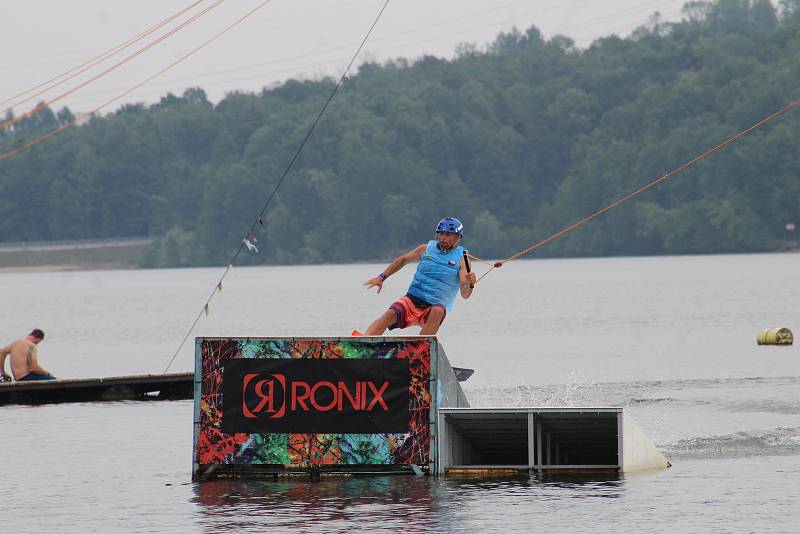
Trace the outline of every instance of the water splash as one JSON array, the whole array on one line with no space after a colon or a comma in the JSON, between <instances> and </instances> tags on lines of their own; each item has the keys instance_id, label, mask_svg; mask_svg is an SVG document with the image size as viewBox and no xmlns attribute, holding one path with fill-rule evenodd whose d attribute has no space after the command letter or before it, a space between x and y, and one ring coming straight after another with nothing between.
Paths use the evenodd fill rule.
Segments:
<instances>
[{"instance_id":1,"label":"water splash","mask_svg":"<svg viewBox=\"0 0 800 534\"><path fill-rule=\"evenodd\" d=\"M691 398L683 399L664 393L677 391L694 390L705 391L724 388L750 388L792 386L800 385L800 376L723 378L715 379L687 379L656 381L618 382L595 382L574 373L569 383L548 385L523 385L500 388L466 389L465 392L471 405L477 407L514 407L525 406L548 407L581 406L636 406L680 404L685 405L701 405L712 404L710 400L702 398ZM750 403L740 403L722 408L731 411L761 411L792 414L800 412L800 403L759 401Z\"/></svg>"}]
</instances>

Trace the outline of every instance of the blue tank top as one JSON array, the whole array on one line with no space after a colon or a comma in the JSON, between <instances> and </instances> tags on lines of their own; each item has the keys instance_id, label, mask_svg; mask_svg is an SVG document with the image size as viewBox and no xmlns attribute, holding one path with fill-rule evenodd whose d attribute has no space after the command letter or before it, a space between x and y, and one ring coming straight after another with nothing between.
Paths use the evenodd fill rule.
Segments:
<instances>
[{"instance_id":1,"label":"blue tank top","mask_svg":"<svg viewBox=\"0 0 800 534\"><path fill-rule=\"evenodd\" d=\"M409 294L430 304L439 304L445 306L447 311L451 311L457 294L460 288L459 267L465 249L460 246L455 247L452 251L444 253L438 248L436 240L430 240L420 260L415 275L408 290Z\"/></svg>"}]
</instances>

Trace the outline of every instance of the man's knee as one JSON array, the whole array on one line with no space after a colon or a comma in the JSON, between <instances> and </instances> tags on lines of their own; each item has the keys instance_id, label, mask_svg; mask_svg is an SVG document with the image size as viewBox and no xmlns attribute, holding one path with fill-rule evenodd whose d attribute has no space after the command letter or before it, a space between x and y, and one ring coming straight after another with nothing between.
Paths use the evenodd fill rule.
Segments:
<instances>
[{"instance_id":1,"label":"man's knee","mask_svg":"<svg viewBox=\"0 0 800 534\"><path fill-rule=\"evenodd\" d=\"M434 322L441 323L445 316L445 309L440 306L436 305L431 307L428 316L428 322Z\"/></svg>"}]
</instances>

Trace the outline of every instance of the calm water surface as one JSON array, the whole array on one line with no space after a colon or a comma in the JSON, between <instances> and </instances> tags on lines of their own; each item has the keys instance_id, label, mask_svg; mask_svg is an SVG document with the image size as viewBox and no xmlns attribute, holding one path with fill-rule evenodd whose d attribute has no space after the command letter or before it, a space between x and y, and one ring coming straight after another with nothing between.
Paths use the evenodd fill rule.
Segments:
<instances>
[{"instance_id":1,"label":"calm water surface","mask_svg":"<svg viewBox=\"0 0 800 534\"><path fill-rule=\"evenodd\" d=\"M800 514L800 352L797 347L756 347L755 336L760 328L785 325L800 335L800 254L518 261L486 277L469 301L460 301L439 333L451 363L477 369L465 388L473 406L623 406L673 463L672 469L609 479L438 480L408 476L279 483L214 482L201 485L190 484L192 401L144 403L130 402L0 407L0 443L4 457L0 488L0 532L208 532L262 530L305 532L383 531L454 532L557 530L586 531L799 532ZM221 274L221 269L48 273L5 273L0 276L2 341L11 340L38 326L48 333L39 353L44 367L63 378L162 372ZM391 277L380 296L361 289L361 282L379 272L384 265L235 268L195 333L199 335L341 335L365 326L406 289L412 270ZM193 343L179 352L171 371L192 370Z\"/></svg>"}]
</instances>

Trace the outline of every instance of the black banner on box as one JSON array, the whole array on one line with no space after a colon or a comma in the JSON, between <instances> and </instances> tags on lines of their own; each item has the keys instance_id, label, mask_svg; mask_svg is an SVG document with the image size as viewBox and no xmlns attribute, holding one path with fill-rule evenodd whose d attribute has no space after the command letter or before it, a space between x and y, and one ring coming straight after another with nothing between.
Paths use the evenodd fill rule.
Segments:
<instances>
[{"instance_id":1,"label":"black banner on box","mask_svg":"<svg viewBox=\"0 0 800 534\"><path fill-rule=\"evenodd\" d=\"M409 365L405 359L233 359L226 362L223 370L222 431L226 433L403 433L409 431L410 420Z\"/></svg>"}]
</instances>

